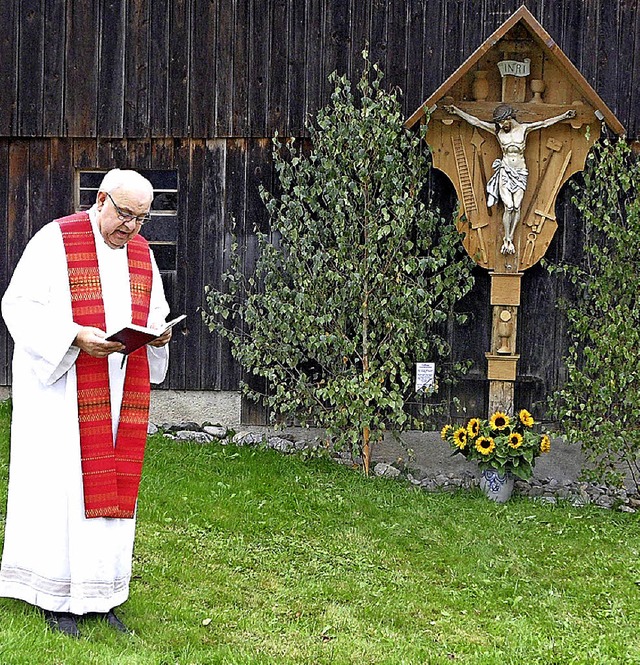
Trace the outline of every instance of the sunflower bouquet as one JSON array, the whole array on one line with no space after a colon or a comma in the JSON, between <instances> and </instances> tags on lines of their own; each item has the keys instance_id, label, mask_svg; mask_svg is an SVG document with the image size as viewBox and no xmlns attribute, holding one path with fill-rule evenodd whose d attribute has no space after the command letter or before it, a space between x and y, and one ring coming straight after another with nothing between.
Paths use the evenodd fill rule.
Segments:
<instances>
[{"instance_id":1,"label":"sunflower bouquet","mask_svg":"<svg viewBox=\"0 0 640 665\"><path fill-rule=\"evenodd\" d=\"M447 424L441 431L442 439L451 444L455 454L463 454L466 458L478 461L480 470L494 469L503 474L508 471L520 479L527 480L532 476L536 458L541 454L549 452L551 443L548 434L533 431L534 418L526 409L522 409L516 418L499 411L493 414L489 420L471 418L465 426L455 427Z\"/></svg>"}]
</instances>

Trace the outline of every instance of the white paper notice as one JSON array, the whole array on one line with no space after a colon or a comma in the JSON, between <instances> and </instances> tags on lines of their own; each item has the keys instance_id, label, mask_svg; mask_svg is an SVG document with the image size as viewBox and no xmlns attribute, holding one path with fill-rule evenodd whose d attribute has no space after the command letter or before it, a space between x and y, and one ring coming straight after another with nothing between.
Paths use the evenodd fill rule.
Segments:
<instances>
[{"instance_id":1,"label":"white paper notice","mask_svg":"<svg viewBox=\"0 0 640 665\"><path fill-rule=\"evenodd\" d=\"M435 377L435 363L416 363L416 392L417 392L423 389L429 389L434 387Z\"/></svg>"}]
</instances>

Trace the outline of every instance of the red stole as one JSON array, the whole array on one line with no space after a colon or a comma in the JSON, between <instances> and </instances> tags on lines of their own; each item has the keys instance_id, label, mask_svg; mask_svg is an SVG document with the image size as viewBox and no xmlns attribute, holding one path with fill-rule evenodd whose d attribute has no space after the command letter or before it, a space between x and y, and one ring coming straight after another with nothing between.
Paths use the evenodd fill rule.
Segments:
<instances>
[{"instance_id":1,"label":"red stole","mask_svg":"<svg viewBox=\"0 0 640 665\"><path fill-rule=\"evenodd\" d=\"M147 432L150 395L149 369L146 346L128 356L124 386L124 391L115 445L113 444L108 363L108 358L95 358L81 350L76 362L79 427L85 510L86 518L105 517L130 518L134 515L142 469ZM78 213L59 220L67 259L73 319L80 326L91 326L106 330L105 315L94 235L88 213ZM146 239L136 235L127 245L132 307L132 323L147 326L150 303L152 272L149 248Z\"/></svg>"}]
</instances>

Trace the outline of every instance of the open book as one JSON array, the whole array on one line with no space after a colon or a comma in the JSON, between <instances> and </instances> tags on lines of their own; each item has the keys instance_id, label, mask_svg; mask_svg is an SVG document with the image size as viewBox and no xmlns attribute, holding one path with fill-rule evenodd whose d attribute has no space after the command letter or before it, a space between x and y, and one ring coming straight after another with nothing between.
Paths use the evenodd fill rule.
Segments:
<instances>
[{"instance_id":1,"label":"open book","mask_svg":"<svg viewBox=\"0 0 640 665\"><path fill-rule=\"evenodd\" d=\"M125 345L125 349L119 353L127 355L157 338L161 336L169 329L186 318L185 313L175 318L158 328L150 328L136 325L131 323L116 332L107 335L106 340L111 341L117 341Z\"/></svg>"}]
</instances>

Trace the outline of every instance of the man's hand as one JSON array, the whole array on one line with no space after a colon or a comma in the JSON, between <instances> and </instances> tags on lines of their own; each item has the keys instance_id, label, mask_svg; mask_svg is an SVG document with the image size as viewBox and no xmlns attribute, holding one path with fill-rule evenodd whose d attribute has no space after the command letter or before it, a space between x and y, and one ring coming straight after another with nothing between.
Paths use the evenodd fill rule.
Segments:
<instances>
[{"instance_id":1,"label":"man's hand","mask_svg":"<svg viewBox=\"0 0 640 665\"><path fill-rule=\"evenodd\" d=\"M150 342L149 341L149 345L155 347L161 347L166 345L170 340L172 336L172 330L170 327L163 335Z\"/></svg>"},{"instance_id":2,"label":"man's hand","mask_svg":"<svg viewBox=\"0 0 640 665\"><path fill-rule=\"evenodd\" d=\"M79 330L73 344L92 356L98 358L106 357L112 353L121 351L126 347L118 341L105 341L106 333L98 328L90 327L83 327Z\"/></svg>"},{"instance_id":3,"label":"man's hand","mask_svg":"<svg viewBox=\"0 0 640 665\"><path fill-rule=\"evenodd\" d=\"M572 109L573 110L567 110L569 111L565 112L565 117L568 118L574 118L576 115L576 111Z\"/></svg>"}]
</instances>

